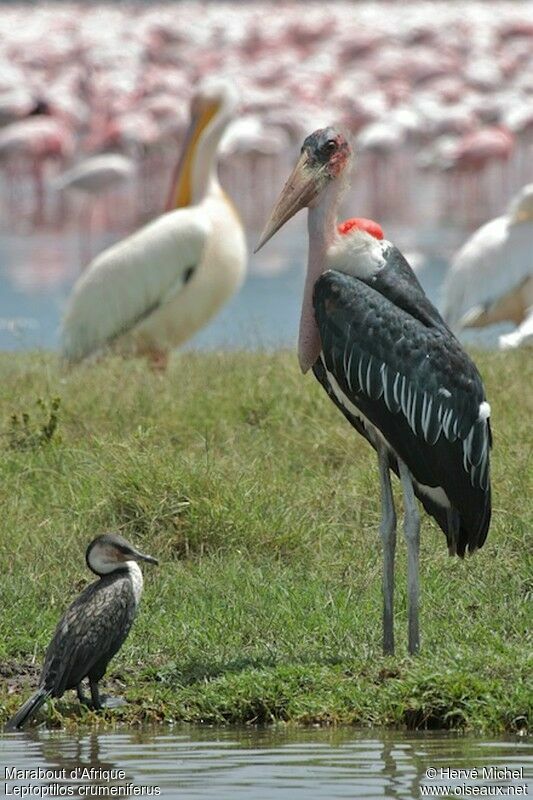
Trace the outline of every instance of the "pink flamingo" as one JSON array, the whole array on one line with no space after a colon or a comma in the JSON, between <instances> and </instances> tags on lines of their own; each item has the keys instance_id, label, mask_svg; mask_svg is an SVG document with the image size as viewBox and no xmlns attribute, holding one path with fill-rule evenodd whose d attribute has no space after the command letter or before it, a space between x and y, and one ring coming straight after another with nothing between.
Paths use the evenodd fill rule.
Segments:
<instances>
[{"instance_id":1,"label":"pink flamingo","mask_svg":"<svg viewBox=\"0 0 533 800\"><path fill-rule=\"evenodd\" d=\"M45 116L35 116L11 124L0 130L0 161L4 166L11 180L19 180L21 175L29 166L29 174L33 180L34 196L32 215L35 225L41 225L45 219L45 173L49 164L62 165L74 152L74 139L72 133L54 118Z\"/></svg>"}]
</instances>

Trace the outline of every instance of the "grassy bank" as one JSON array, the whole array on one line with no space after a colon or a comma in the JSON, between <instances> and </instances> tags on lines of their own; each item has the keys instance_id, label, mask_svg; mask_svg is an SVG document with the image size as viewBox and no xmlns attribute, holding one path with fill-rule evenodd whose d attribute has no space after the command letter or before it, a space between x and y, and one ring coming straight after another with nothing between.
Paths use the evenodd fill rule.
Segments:
<instances>
[{"instance_id":1,"label":"grassy bank","mask_svg":"<svg viewBox=\"0 0 533 800\"><path fill-rule=\"evenodd\" d=\"M52 356L0 356L0 438L2 531L0 541L0 723L9 716L34 685L46 645L63 608L90 579L82 553L95 533L114 528L162 560L159 568L145 568L145 597L131 636L109 668L109 683L132 701L126 709L106 717L107 722L172 721L341 723L461 728L492 733L525 729L531 708L530 610L531 594L531 484L527 386L531 387L531 355L523 353L477 355L492 405L495 439L493 460L494 522L484 550L463 562L448 558L443 534L424 517L421 543L422 656L406 657L405 548L400 529L397 571L397 657L384 659L380 653L381 618L378 480L374 454L347 424L312 378L299 375L294 354L178 355L166 377L149 375L142 364L111 360L64 375ZM70 693L47 711L49 723L95 722L96 716L80 710Z\"/></svg>"}]
</instances>

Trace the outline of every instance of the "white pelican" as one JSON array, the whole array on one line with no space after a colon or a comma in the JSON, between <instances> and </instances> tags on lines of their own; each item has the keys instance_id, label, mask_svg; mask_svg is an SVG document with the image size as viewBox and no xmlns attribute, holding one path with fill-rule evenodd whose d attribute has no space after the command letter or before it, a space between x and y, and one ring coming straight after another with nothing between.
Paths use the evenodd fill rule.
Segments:
<instances>
[{"instance_id":1,"label":"white pelican","mask_svg":"<svg viewBox=\"0 0 533 800\"><path fill-rule=\"evenodd\" d=\"M225 81L209 80L201 84L192 100L190 125L177 169L169 211L95 258L77 282L68 303L62 330L62 354L71 364L106 348L127 355L147 356L154 367L165 368L170 350L183 342L204 325L235 292L244 278L246 263L246 244L242 226L232 203L222 190L217 177L217 149L225 129L235 114L238 99L234 88Z\"/></svg>"},{"instance_id":2,"label":"white pelican","mask_svg":"<svg viewBox=\"0 0 533 800\"><path fill-rule=\"evenodd\" d=\"M533 183L525 186L512 201L507 214L492 220L477 230L456 255L446 279L443 291L443 304L445 320L454 328L481 327L509 320L519 326L516 332L500 338L500 348L513 347L533 343L532 325L533 321Z\"/></svg>"}]
</instances>

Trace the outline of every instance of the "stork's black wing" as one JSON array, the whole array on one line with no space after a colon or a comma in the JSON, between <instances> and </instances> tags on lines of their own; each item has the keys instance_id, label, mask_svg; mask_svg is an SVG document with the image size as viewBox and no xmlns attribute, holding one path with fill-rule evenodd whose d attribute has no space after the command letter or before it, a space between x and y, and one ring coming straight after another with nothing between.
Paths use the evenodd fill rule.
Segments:
<instances>
[{"instance_id":1,"label":"stork's black wing","mask_svg":"<svg viewBox=\"0 0 533 800\"><path fill-rule=\"evenodd\" d=\"M403 254L394 246L389 244L383 253L387 264L364 281L385 297L396 307L402 309L415 319L418 319L425 327L438 327L452 336L451 332L437 310L429 300L417 278Z\"/></svg>"},{"instance_id":2,"label":"stork's black wing","mask_svg":"<svg viewBox=\"0 0 533 800\"><path fill-rule=\"evenodd\" d=\"M322 342L323 363L315 365L315 374L347 417L361 430L361 414L382 433L392 449L408 466L418 485L414 488L427 509L437 520L460 554L480 546L486 538L490 517L489 451L491 439L483 386L476 368L426 297L403 257L400 280L394 280L394 272L387 267L367 282L339 272L328 271L316 282L314 298L315 312ZM443 489L452 507L449 513L431 499L439 495L420 488Z\"/></svg>"},{"instance_id":3,"label":"stork's black wing","mask_svg":"<svg viewBox=\"0 0 533 800\"><path fill-rule=\"evenodd\" d=\"M66 689L74 688L90 673L98 680L104 673L108 662L121 646L129 631L135 615L136 606L131 581L122 573L114 573L104 577L87 587L66 611L59 623L47 651L41 677L41 684L55 696L61 696Z\"/></svg>"}]
</instances>

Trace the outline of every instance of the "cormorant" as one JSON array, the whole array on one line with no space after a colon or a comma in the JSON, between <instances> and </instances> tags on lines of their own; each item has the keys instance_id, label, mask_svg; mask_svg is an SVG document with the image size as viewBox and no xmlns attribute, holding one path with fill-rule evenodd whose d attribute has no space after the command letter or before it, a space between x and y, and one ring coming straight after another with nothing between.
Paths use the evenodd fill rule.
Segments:
<instances>
[{"instance_id":1,"label":"cormorant","mask_svg":"<svg viewBox=\"0 0 533 800\"><path fill-rule=\"evenodd\" d=\"M86 549L86 562L89 569L99 576L99 580L91 583L69 607L61 619L46 653L38 688L6 725L6 731L20 729L32 714L38 710L48 697L61 697L66 690L76 688L80 702L89 705L81 686L82 680L88 676L93 709L122 705L122 698L100 697L98 683L104 675L109 662L125 641L135 617L143 586L142 572L136 562L141 560L157 564L157 559L140 552L121 536L113 533L98 535Z\"/></svg>"}]
</instances>

